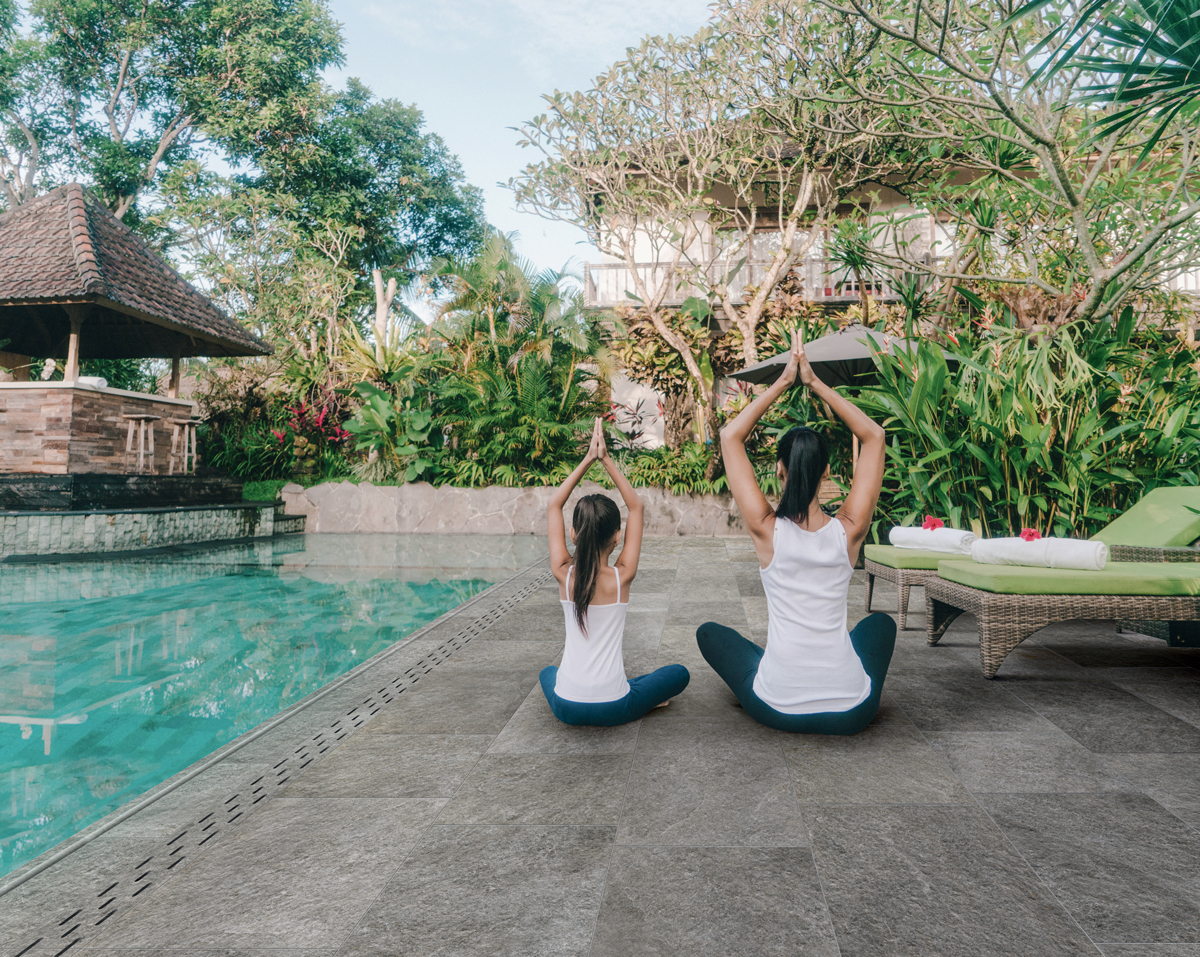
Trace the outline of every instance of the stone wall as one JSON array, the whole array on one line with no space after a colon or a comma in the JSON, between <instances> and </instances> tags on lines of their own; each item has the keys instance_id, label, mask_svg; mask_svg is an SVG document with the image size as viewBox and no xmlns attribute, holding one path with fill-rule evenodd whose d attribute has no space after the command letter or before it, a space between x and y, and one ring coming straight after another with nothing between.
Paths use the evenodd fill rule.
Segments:
<instances>
[{"instance_id":1,"label":"stone wall","mask_svg":"<svg viewBox=\"0 0 1200 957\"><path fill-rule=\"evenodd\" d=\"M124 474L128 423L121 415L144 413L161 416L161 421L152 423L155 428L154 474L167 474L172 429L166 419L190 417L193 404L187 400L173 399L73 383L20 383L0 383L0 472L27 472L47 474L87 473Z\"/></svg>"},{"instance_id":2,"label":"stone wall","mask_svg":"<svg viewBox=\"0 0 1200 957\"><path fill-rule=\"evenodd\" d=\"M239 505L135 511L48 513L24 512L0 512L0 559L17 556L107 553L185 544L252 538L269 538L275 534L275 507L271 505Z\"/></svg>"},{"instance_id":3,"label":"stone wall","mask_svg":"<svg viewBox=\"0 0 1200 957\"><path fill-rule=\"evenodd\" d=\"M377 486L345 482L324 484L305 489L295 483L283 487L282 496L288 514L307 516L306 532L411 533L545 535L547 503L553 488L513 488L493 487L474 489L416 483L399 486ZM709 536L743 535L746 531L730 495L675 495L660 489L642 488L637 491L645 506L645 533L650 535ZM618 492L587 482L574 492L564 511L568 526L575 501L582 495L598 492L608 495L626 512Z\"/></svg>"}]
</instances>

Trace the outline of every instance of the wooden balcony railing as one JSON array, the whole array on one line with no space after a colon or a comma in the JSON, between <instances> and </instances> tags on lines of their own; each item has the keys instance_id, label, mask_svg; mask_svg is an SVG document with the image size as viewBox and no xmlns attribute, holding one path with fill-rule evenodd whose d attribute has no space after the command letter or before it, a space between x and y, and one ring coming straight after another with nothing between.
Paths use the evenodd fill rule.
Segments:
<instances>
[{"instance_id":1,"label":"wooden balcony railing","mask_svg":"<svg viewBox=\"0 0 1200 957\"><path fill-rule=\"evenodd\" d=\"M623 304L635 305L636 287L630 267L622 263L584 264L584 289L585 305L590 308L610 308ZM844 267L825 260L808 259L793 267L802 279L806 297L816 301L853 301L859 297L858 285ZM745 288L759 285L771 264L767 261L745 263L729 284L734 304L745 303ZM691 296L705 298L708 290L690 281L683 270L673 282L664 304L678 306ZM672 269L668 264L638 263L636 267L647 288L653 293ZM1169 280L1165 285L1174 290L1200 295L1200 271L1192 271ZM898 298L889 279L875 276L866 283L868 292L872 297L885 300ZM714 281L726 271L723 264L708 271Z\"/></svg>"}]
</instances>

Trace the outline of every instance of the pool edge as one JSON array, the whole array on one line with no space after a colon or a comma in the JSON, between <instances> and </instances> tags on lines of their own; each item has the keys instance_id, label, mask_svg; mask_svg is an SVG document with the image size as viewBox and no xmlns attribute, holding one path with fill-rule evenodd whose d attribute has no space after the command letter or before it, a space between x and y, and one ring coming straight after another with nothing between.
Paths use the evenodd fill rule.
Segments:
<instances>
[{"instance_id":1,"label":"pool edge","mask_svg":"<svg viewBox=\"0 0 1200 957\"><path fill-rule=\"evenodd\" d=\"M0 885L1 898L93 841L240 750L279 727L298 714L401 650L411 642L450 620L548 562L549 557L544 557L519 570L508 578L494 583L476 595L384 649L277 714L141 795L127 802L75 835L61 842L7 875Z\"/></svg>"}]
</instances>

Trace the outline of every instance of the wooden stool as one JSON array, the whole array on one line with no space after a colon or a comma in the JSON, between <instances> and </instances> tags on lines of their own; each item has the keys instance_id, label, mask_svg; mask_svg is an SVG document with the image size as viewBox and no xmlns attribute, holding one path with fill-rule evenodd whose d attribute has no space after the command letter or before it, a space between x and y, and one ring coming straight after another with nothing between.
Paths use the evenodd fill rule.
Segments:
<instances>
[{"instance_id":1,"label":"wooden stool","mask_svg":"<svg viewBox=\"0 0 1200 957\"><path fill-rule=\"evenodd\" d=\"M177 461L180 465L181 474L194 474L198 460L196 437L196 427L200 420L192 418L172 418L167 420L173 427L168 474L173 474Z\"/></svg>"},{"instance_id":2,"label":"wooden stool","mask_svg":"<svg viewBox=\"0 0 1200 957\"><path fill-rule=\"evenodd\" d=\"M154 428L152 422L160 420L160 416L149 414L125 414L121 417L129 421L125 459L125 467L127 474L130 470L130 460L134 452L134 438L136 430L138 438L136 468L136 474L154 473ZM148 467L146 460L147 452L149 456Z\"/></svg>"}]
</instances>

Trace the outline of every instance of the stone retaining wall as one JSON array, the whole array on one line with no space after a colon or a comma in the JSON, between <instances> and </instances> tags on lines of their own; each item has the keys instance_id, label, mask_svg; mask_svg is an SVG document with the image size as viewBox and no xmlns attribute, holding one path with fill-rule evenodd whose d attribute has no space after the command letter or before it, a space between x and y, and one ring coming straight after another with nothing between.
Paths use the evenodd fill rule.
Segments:
<instances>
[{"instance_id":1,"label":"stone retaining wall","mask_svg":"<svg viewBox=\"0 0 1200 957\"><path fill-rule=\"evenodd\" d=\"M13 556L108 553L184 544L252 538L269 538L275 534L275 506L247 505L132 511L46 513L28 512L0 512L0 560Z\"/></svg>"},{"instance_id":2,"label":"stone retaining wall","mask_svg":"<svg viewBox=\"0 0 1200 957\"><path fill-rule=\"evenodd\" d=\"M307 532L410 533L544 535L546 527L546 507L553 488L514 488L492 487L476 489L415 483L400 486L342 483L326 483L306 489L294 483L283 487L282 496L288 514L307 516ZM645 533L649 535L736 536L745 534L745 528L730 495L676 495L660 489L642 488L637 491L645 506ZM583 495L599 492L612 498L626 514L619 492L586 482L574 492L564 511L568 526L575 501Z\"/></svg>"}]
</instances>

